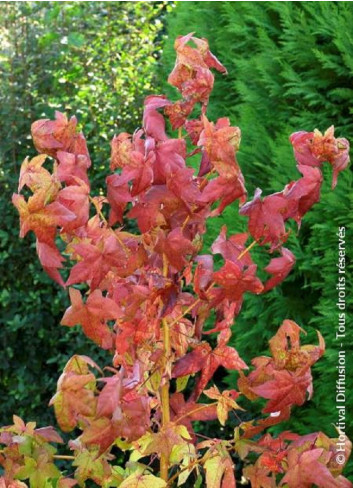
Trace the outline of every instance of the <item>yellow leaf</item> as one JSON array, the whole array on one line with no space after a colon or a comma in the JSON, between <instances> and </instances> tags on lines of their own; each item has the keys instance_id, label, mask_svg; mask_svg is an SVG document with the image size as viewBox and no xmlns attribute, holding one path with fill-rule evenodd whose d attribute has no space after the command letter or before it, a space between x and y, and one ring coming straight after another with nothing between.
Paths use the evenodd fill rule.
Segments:
<instances>
[{"instance_id":1,"label":"yellow leaf","mask_svg":"<svg viewBox=\"0 0 353 489\"><path fill-rule=\"evenodd\" d=\"M176 388L177 392L182 392L185 388L188 382L190 375L187 375L177 378L176 383Z\"/></svg>"},{"instance_id":2,"label":"yellow leaf","mask_svg":"<svg viewBox=\"0 0 353 489\"><path fill-rule=\"evenodd\" d=\"M149 474L145 475L137 475L133 474L123 481L119 487L122 488L162 488L166 487L166 482L162 479L153 475Z\"/></svg>"},{"instance_id":3,"label":"yellow leaf","mask_svg":"<svg viewBox=\"0 0 353 489\"><path fill-rule=\"evenodd\" d=\"M222 398L220 398L218 403L217 406L217 415L220 423L223 427L225 425L226 421L228 418L228 406L226 400Z\"/></svg>"},{"instance_id":4,"label":"yellow leaf","mask_svg":"<svg viewBox=\"0 0 353 489\"><path fill-rule=\"evenodd\" d=\"M186 427L186 426L181 424L181 425L176 426L175 431L175 433L179 434L181 437L187 440L190 440L191 438L191 437Z\"/></svg>"},{"instance_id":5,"label":"yellow leaf","mask_svg":"<svg viewBox=\"0 0 353 489\"><path fill-rule=\"evenodd\" d=\"M217 455L211 458L210 458L205 462L204 467L206 474L206 482L207 488L221 488L221 481L223 476L224 470L221 457Z\"/></svg>"},{"instance_id":6,"label":"yellow leaf","mask_svg":"<svg viewBox=\"0 0 353 489\"><path fill-rule=\"evenodd\" d=\"M131 447L131 443L124 440L120 438L117 438L115 441L115 445L120 449L123 451L129 450Z\"/></svg>"},{"instance_id":7,"label":"yellow leaf","mask_svg":"<svg viewBox=\"0 0 353 489\"><path fill-rule=\"evenodd\" d=\"M159 370L158 370L153 373L150 373L146 372L146 386L151 393L157 393L160 387L161 381L161 374Z\"/></svg>"},{"instance_id":8,"label":"yellow leaf","mask_svg":"<svg viewBox=\"0 0 353 489\"><path fill-rule=\"evenodd\" d=\"M231 488L236 487L236 483L233 462L227 450L227 442L221 442L216 448L216 450L212 449L208 452L212 456L207 459L204 465L204 468L206 472L206 484L207 488L215 488L226 487Z\"/></svg>"},{"instance_id":9,"label":"yellow leaf","mask_svg":"<svg viewBox=\"0 0 353 489\"><path fill-rule=\"evenodd\" d=\"M179 469L183 470L179 473L178 482L178 487L182 486L187 480L190 474L195 470L199 473L199 466L195 464L190 467L190 464L196 460L197 456L195 447L192 443L188 443L182 446L179 446L179 453L181 457L179 464ZM171 461L173 456L173 452L172 450Z\"/></svg>"}]
</instances>

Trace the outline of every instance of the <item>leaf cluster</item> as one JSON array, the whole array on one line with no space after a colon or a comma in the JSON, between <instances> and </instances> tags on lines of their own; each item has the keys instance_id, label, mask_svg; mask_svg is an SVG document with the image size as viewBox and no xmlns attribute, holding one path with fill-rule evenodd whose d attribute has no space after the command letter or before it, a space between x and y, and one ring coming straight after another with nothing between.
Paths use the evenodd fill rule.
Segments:
<instances>
[{"instance_id":1,"label":"leaf cluster","mask_svg":"<svg viewBox=\"0 0 353 489\"><path fill-rule=\"evenodd\" d=\"M207 40L189 34L175 39L176 63L167 80L181 94L175 102L162 95L150 95L144 100L143 128L131 134L125 132L113 137L107 195L92 196L87 172L92 163L85 139L76 119L57 111L54 119L41 119L31 124L32 137L39 156L24 160L20 172L18 192L11 199L20 216L20 238L32 231L36 237L37 254L46 273L62 287L69 286L71 304L61 321L65 327L80 324L86 336L113 355L112 364L102 371L91 358L76 354L67 362L52 401L60 428L67 433L79 428L79 436L69 442L76 468L74 484L91 478L100 485L145 487L148 482L162 488L204 476L208 487L234 487L241 474L234 468L234 459L241 458L246 466L242 474L253 486L264 487L331 485L337 487L351 486L337 461L338 441L319 432L302 436L286 430L274 438L265 430L289 419L292 407L302 405L314 394L311 368L325 352L325 341L318 331L319 345L301 345L302 328L287 318L270 341L271 356L253 357L251 370L230 342L234 320L240 315L245 293L264 294L283 281L293 268L296 256L284 246L292 232L287 221L294 221L299 227L305 214L319 201L325 164L333 168L332 188L349 161L349 141L334 136L334 130L292 133L290 139L301 178L288 182L281 191L262 197L260 188L249 201L244 176L237 160L241 132L225 116L212 123L208 118L207 109L214 82L213 70L226 74L226 69L210 51ZM29 461L20 457L26 438L8 437L7 432L35 432L16 417L13 426L3 428L5 449L1 462L5 469L4 485L13 485L16 479L30 479L34 468L50 453L50 445ZM228 423L229 413L243 410L242 402L267 399L261 414L231 424L234 436L204 437L193 430L193 421L218 419L221 425ZM240 214L247 217L247 232L228 235L225 226L206 255L201 252L208 221L238 201ZM238 373L237 391L208 386L220 366ZM252 251L255 245L268 260L260 279ZM126 453L129 461L122 467L114 467L115 447ZM342 431L337 432L347 460L352 444ZM136 219L137 234L123 228L125 218ZM44 470L46 485L61 483L53 472ZM166 122L178 130L177 137L168 137ZM215 267L213 255L221 255L221 267ZM196 168L188 164L195 156L199 162ZM214 402L198 402L203 394ZM196 376L192 386L185 392L191 376Z\"/></svg>"}]
</instances>

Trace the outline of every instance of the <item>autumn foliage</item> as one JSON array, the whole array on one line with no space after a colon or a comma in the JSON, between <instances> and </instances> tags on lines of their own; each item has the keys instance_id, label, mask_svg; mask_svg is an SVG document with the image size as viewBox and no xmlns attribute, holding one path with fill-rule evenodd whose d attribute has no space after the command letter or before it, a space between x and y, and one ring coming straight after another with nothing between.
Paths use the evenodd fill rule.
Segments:
<instances>
[{"instance_id":1,"label":"autumn foliage","mask_svg":"<svg viewBox=\"0 0 353 489\"><path fill-rule=\"evenodd\" d=\"M71 302L60 323L68 328L80 324L85 335L112 355L112 366L101 369L90 357L76 355L68 361L51 402L61 431L80 433L68 442L67 457L74 467L68 477L54 464L60 457L52 444L64 442L52 427L36 429L34 423L26 424L15 415L13 425L2 429L0 462L5 470L0 487L27 487L23 480L35 487L65 487L90 485L90 481L104 487L165 487L182 486L232 487L249 482L252 487L352 487L336 460L337 442L320 432L303 436L287 431L275 436L266 429L289 419L294 406L302 406L313 394L311 367L324 355L325 343L319 331L316 345L301 345L302 327L286 318L270 341L270 355L244 359L228 343L246 293L263 294L283 281L296 263L293 252L284 246L290 233L289 219L299 226L304 216L319 199L322 180L321 166L327 161L333 168L333 188L349 160L347 139L335 138L333 126L325 132L298 132L289 136L300 175L280 192L262 197L260 188L248 201L244 178L236 158L241 138L240 128L231 126L228 117L212 122L207 119L207 107L214 81L213 69L226 74L226 69L210 51L206 40L187 35L176 40L177 61L168 81L180 92L181 98L174 102L159 94L146 97L142 130L116 135L111 144L111 175L107 177L107 195L92 196L87 172L91 163L84 135L77 130L77 120L57 112L55 120L39 120L32 125L33 142L40 155L23 161L18 190L26 189L26 197L15 193L12 200L20 215L20 237L32 230L36 236L37 250L42 266L51 277L68 290ZM222 213L231 203L248 221L248 232L229 236L225 226L207 254L203 254L203 237L207 230L207 220ZM233 422L234 436L229 439L207 438L194 425L217 419L222 426ZM224 392L212 381L219 366L238 371L238 384ZM268 255L267 278L261 281L251 252L255 245ZM245 401L263 400L263 410L255 419L242 418ZM124 228L124 219L135 220L140 234L132 234ZM223 265L216 270L213 255L221 255ZM235 461L242 460L242 472L235 471ZM345 439L346 460L352 445ZM176 129L177 137L168 137Z\"/></svg>"}]
</instances>

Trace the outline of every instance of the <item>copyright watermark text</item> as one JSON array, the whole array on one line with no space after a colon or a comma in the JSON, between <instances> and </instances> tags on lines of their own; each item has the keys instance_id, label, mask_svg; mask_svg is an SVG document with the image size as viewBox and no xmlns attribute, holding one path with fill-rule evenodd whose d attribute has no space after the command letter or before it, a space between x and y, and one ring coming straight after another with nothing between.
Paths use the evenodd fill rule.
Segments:
<instances>
[{"instance_id":1,"label":"copyright watermark text","mask_svg":"<svg viewBox=\"0 0 353 489\"><path fill-rule=\"evenodd\" d=\"M337 301L336 305L338 310L336 330L336 337L338 353L337 362L336 399L337 421L336 425L339 431L339 436L336 443L336 453L335 457L336 461L339 465L345 464L346 460L345 454L346 450L346 436L345 434L346 426L346 354L345 349L346 319L346 231L344 226L338 228L337 236L338 238L337 277Z\"/></svg>"}]
</instances>

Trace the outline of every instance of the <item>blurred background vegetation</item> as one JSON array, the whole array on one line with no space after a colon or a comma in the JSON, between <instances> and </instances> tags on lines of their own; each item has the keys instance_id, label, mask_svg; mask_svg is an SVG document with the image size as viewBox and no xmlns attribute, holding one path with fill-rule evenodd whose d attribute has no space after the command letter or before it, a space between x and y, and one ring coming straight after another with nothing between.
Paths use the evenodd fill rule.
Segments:
<instances>
[{"instance_id":1,"label":"blurred background vegetation","mask_svg":"<svg viewBox=\"0 0 353 489\"><path fill-rule=\"evenodd\" d=\"M66 293L58 289L43 273L36 258L32 235L19 241L17 214L9 203L23 158L34 153L29 134L30 123L39 117L50 116L57 109L77 114L87 138L93 161L93 186L97 191L103 184L108 165L110 139L115 131L133 131L140 123L142 99L149 92L175 94L165 81L175 61L173 43L176 36L192 31L199 37L208 37L212 50L228 69L228 76L217 75L215 89L210 104L210 118L226 116L243 130L239 158L250 196L257 185L267 193L280 190L289 180L299 178L287 136L298 130L325 129L334 123L337 136L345 136L352 141L353 115L353 7L351 2L142 2L3 2L0 6L0 183L1 187L0 276L1 340L0 379L1 424L9 422L13 411L30 419L53 422L46 405L54 390L58 373L72 352L84 352L99 360L98 354L77 330L66 330L58 325L67 303ZM336 296L337 226L347 227L347 249L352 240L353 200L351 169L340 174L337 188L331 192L331 170L327 168L321 200L305 218L299 235L292 233L289 246L297 257L297 265L283 285L265 296L247 298L234 327L234 344L245 361L268 351L268 341L285 318L292 318L308 332L305 342L316 342L315 328L325 337L327 349L324 357L314 368L314 399L295 411L286 428L303 433L321 430L335 437L335 389L338 346L335 337L337 321ZM211 221L206 238L208 247L225 222L232 233L244 229L244 222L234 209ZM352 334L348 328L345 343L349 369L347 373L347 408L352 405ZM219 372L224 387L236 388L235 375ZM352 416L348 416L347 434L353 436ZM347 298L352 297L352 280L348 280ZM266 258L257 250L259 264L266 264ZM347 273L353 277L352 262L347 263Z\"/></svg>"}]
</instances>

